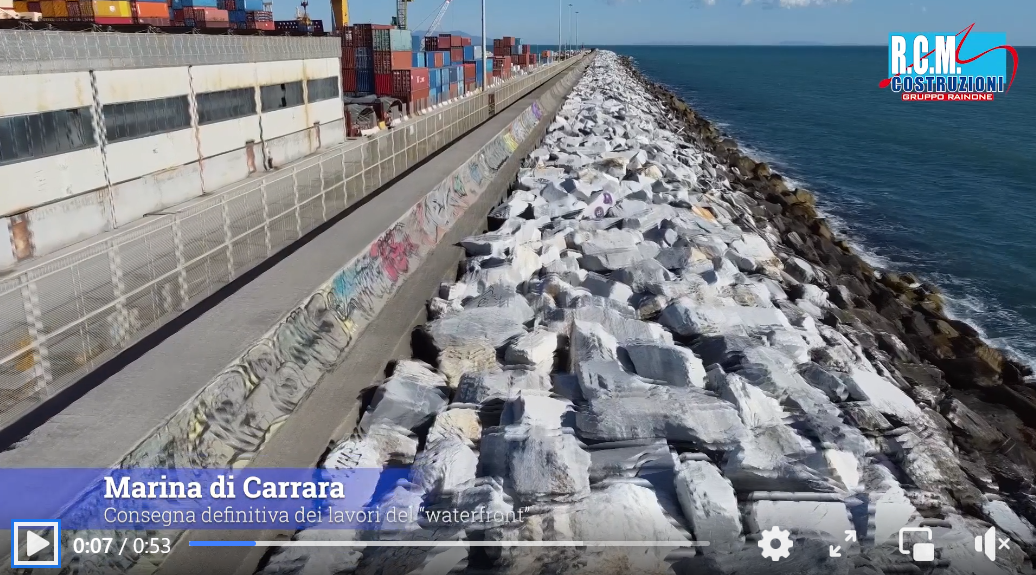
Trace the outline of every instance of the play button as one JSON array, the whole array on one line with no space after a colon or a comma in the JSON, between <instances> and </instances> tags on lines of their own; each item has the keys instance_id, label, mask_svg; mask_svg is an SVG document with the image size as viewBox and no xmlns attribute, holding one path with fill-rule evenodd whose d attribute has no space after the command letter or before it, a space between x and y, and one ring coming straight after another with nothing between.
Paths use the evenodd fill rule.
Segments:
<instances>
[{"instance_id":1,"label":"play button","mask_svg":"<svg viewBox=\"0 0 1036 575\"><path fill-rule=\"evenodd\" d=\"M15 568L61 568L61 549L60 520L19 520L12 522L11 555L11 565Z\"/></svg>"},{"instance_id":2,"label":"play button","mask_svg":"<svg viewBox=\"0 0 1036 575\"><path fill-rule=\"evenodd\" d=\"M26 554L28 557L32 557L44 549L51 545L51 542L31 531L26 531Z\"/></svg>"}]
</instances>

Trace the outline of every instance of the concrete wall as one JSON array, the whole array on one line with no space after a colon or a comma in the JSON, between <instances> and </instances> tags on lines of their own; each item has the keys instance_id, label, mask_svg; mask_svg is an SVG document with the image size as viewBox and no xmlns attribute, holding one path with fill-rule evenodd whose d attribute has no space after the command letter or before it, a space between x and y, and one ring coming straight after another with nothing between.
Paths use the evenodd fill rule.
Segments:
<instances>
[{"instance_id":1,"label":"concrete wall","mask_svg":"<svg viewBox=\"0 0 1036 575\"><path fill-rule=\"evenodd\" d=\"M214 36L155 40L125 37L137 35L0 31L0 46L24 44L37 53L60 52L65 44L99 41L98 51L108 50L112 58L124 58L125 67L112 67L102 59L74 58L59 65L42 62L35 71L16 52L0 53L0 72L23 69L23 73L0 76L0 118L87 107L92 111L94 147L0 164L0 269L9 268L18 262L52 253L76 242L128 224L157 211L245 179L254 172L275 168L345 140L343 107L339 99L314 102L279 111L199 125L195 97L199 93L253 87L259 111L259 86L340 76L339 47L334 38L251 38ZM105 142L103 105L186 95L190 101L191 124L185 128L119 142ZM176 53L135 51L131 43L157 43ZM184 63L176 66L145 67L149 64ZM69 72L48 70L94 66ZM313 58L290 59L293 46L296 54Z\"/></svg>"},{"instance_id":2,"label":"concrete wall","mask_svg":"<svg viewBox=\"0 0 1036 575\"><path fill-rule=\"evenodd\" d=\"M122 460L122 467L147 467L159 465L210 467L239 466L250 461L276 432L276 423L291 415L305 396L334 365L357 337L370 325L404 282L420 267L450 229L500 176L510 182L515 174L501 172L505 164L556 108L584 70L580 66L524 111L484 147L414 205L401 218L315 292L282 319L176 413Z\"/></svg>"}]
</instances>

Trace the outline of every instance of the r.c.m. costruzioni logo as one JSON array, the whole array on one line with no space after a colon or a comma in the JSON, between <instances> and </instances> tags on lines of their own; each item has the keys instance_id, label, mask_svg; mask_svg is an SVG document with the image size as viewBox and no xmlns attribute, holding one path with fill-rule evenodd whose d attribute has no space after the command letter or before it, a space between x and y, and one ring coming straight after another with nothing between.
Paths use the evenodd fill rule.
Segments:
<instances>
[{"instance_id":1,"label":"r.c.m. costruzioni logo","mask_svg":"<svg viewBox=\"0 0 1036 575\"><path fill-rule=\"evenodd\" d=\"M974 24L957 33L891 33L889 37L889 77L881 81L880 88L889 88L904 101L992 101L996 93L1006 93L1011 87L1018 68L1018 54L1014 47L1007 45L1005 33L973 32ZM1007 53L1013 57L1013 69L1008 79L1007 71Z\"/></svg>"}]
</instances>

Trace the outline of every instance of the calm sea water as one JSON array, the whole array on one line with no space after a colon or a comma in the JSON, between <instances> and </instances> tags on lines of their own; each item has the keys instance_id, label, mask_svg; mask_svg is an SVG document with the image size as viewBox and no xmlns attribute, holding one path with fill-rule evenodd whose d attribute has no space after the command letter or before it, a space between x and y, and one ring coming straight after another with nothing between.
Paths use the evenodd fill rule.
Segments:
<instances>
[{"instance_id":1,"label":"calm sea water","mask_svg":"<svg viewBox=\"0 0 1036 575\"><path fill-rule=\"evenodd\" d=\"M1033 365L1036 361L1036 67L1036 48L1019 48L1019 73L1011 92L993 102L953 103L900 102L891 92L877 88L887 69L887 51L881 47L610 47L618 53L631 56L649 77L666 85L740 142L749 154L767 161L803 186L816 191L820 207L838 230L880 266L913 273L940 286L950 298L949 312L976 325L992 340Z\"/></svg>"}]
</instances>

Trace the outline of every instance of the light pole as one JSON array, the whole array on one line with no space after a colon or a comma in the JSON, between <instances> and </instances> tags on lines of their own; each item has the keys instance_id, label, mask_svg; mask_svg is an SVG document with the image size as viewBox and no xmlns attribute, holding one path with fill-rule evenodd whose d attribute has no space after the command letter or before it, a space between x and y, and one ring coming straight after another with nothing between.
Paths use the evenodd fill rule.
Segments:
<instances>
[{"instance_id":1,"label":"light pole","mask_svg":"<svg viewBox=\"0 0 1036 575\"><path fill-rule=\"evenodd\" d=\"M484 91L487 84L487 65L486 42L486 7L485 0L482 0L481 5L481 34L482 56L482 82L480 88Z\"/></svg>"},{"instance_id":2,"label":"light pole","mask_svg":"<svg viewBox=\"0 0 1036 575\"><path fill-rule=\"evenodd\" d=\"M574 22L575 32L574 44L577 50L581 50L581 46L579 41L578 30L578 18L579 12L576 10Z\"/></svg>"},{"instance_id":3,"label":"light pole","mask_svg":"<svg viewBox=\"0 0 1036 575\"><path fill-rule=\"evenodd\" d=\"M569 3L570 12L569 17L570 15L570 26L569 35L568 50L571 51L572 49L572 36L573 8L573 4Z\"/></svg>"},{"instance_id":4,"label":"light pole","mask_svg":"<svg viewBox=\"0 0 1036 575\"><path fill-rule=\"evenodd\" d=\"M562 32L563 10L563 1L559 0L559 12L558 51L558 58L560 61L562 49Z\"/></svg>"}]
</instances>

